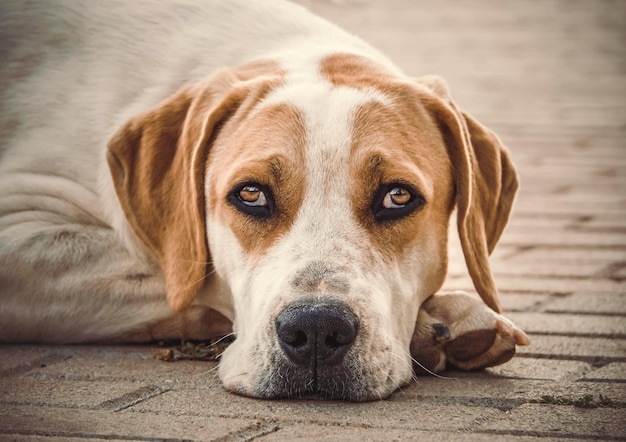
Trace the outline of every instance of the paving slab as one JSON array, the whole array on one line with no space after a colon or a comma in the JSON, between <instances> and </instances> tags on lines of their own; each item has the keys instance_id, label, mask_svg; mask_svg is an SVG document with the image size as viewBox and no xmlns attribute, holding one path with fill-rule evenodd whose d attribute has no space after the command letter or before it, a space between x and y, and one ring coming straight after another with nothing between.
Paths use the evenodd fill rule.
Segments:
<instances>
[{"instance_id":1,"label":"paving slab","mask_svg":"<svg viewBox=\"0 0 626 442\"><path fill-rule=\"evenodd\" d=\"M413 431L354 428L350 428L322 425L293 425L282 427L277 431L257 439L265 442L276 441L324 441L361 442L365 440L373 440L394 442L426 440L434 442L484 442L502 442L502 436L487 433L479 434L470 434L458 431L452 432ZM545 441L545 439L531 436L516 437L516 441Z\"/></svg>"},{"instance_id":2,"label":"paving slab","mask_svg":"<svg viewBox=\"0 0 626 442\"><path fill-rule=\"evenodd\" d=\"M224 437L236 431L245 429L253 423L245 419L232 419L215 417L206 419L191 415L139 415L127 412L113 413L109 411L50 407L13 406L1 405L0 431L3 436L13 434L27 436L56 437L70 439L95 439L152 440L212 440Z\"/></svg>"},{"instance_id":3,"label":"paving slab","mask_svg":"<svg viewBox=\"0 0 626 442\"><path fill-rule=\"evenodd\" d=\"M626 318L615 315L613 316L595 314L587 314L582 322L579 313L559 313L537 312L513 312L507 315L512 320L520 327L530 334L542 334L608 337L626 337Z\"/></svg>"},{"instance_id":4,"label":"paving slab","mask_svg":"<svg viewBox=\"0 0 626 442\"><path fill-rule=\"evenodd\" d=\"M155 346L121 346L117 347L99 346L72 346L72 356L63 358L67 347L59 346L50 346L50 355L61 355L58 359L34 370L25 371L22 375L44 380L99 381L107 381L116 380L130 382L143 382L148 381L152 383L175 382L197 378L215 377L217 366L215 362L179 361L174 364L156 360L152 357L151 348L159 348ZM0 358L4 357L9 358L15 351L13 347L0 347ZM21 348L29 352L38 348L31 346L21 346Z\"/></svg>"},{"instance_id":5,"label":"paving slab","mask_svg":"<svg viewBox=\"0 0 626 442\"><path fill-rule=\"evenodd\" d=\"M510 275L504 274L495 276L499 290L506 291L520 291L562 293L569 293L579 291L584 291L589 292L597 290L603 292L614 292L621 293L624 289L624 282L613 280L609 278L579 278L574 275L570 278L560 277L531 277L534 275ZM462 290L469 291L473 290L473 284L469 276L450 274L444 286L447 290Z\"/></svg>"},{"instance_id":6,"label":"paving slab","mask_svg":"<svg viewBox=\"0 0 626 442\"><path fill-rule=\"evenodd\" d=\"M286 400L261 403L257 400L224 394L220 390L180 389L145 402L132 408L137 411L164 414L171 412L187 415L205 416L210 419L214 416L238 418L243 417L255 420L274 420L308 424L319 422L336 426L354 426L367 428L417 430L460 430L478 419L500 413L498 409L457 404L452 414L449 405L415 401L409 407L406 401L398 400L377 401L365 403L327 402L299 400ZM384 419L373 419L372 416L384 416Z\"/></svg>"},{"instance_id":7,"label":"paving slab","mask_svg":"<svg viewBox=\"0 0 626 442\"><path fill-rule=\"evenodd\" d=\"M610 363L603 367L586 374L581 380L590 381L613 381L618 382L623 384L626 391L626 362L617 362L615 363Z\"/></svg>"},{"instance_id":8,"label":"paving slab","mask_svg":"<svg viewBox=\"0 0 626 442\"><path fill-rule=\"evenodd\" d=\"M585 360L607 360L622 359L626 358L626 346L623 339L603 338L594 338L575 336L561 336L539 335L531 335L531 345L526 347L522 347L518 349L518 353L522 355L540 355L547 358L563 358Z\"/></svg>"},{"instance_id":9,"label":"paving slab","mask_svg":"<svg viewBox=\"0 0 626 442\"><path fill-rule=\"evenodd\" d=\"M76 407L95 408L104 403L129 394L137 390L144 390L151 387L157 390L157 386L146 386L141 383L85 381L43 380L24 378L2 378L0 382L0 391L1 403L16 404L33 404L43 406L51 406L72 408Z\"/></svg>"},{"instance_id":10,"label":"paving slab","mask_svg":"<svg viewBox=\"0 0 626 442\"><path fill-rule=\"evenodd\" d=\"M626 303L624 299L623 293L608 292L588 292L584 291L575 293L562 297L554 297L543 304L545 311L549 313L556 312L564 312L594 314L602 314L606 316L614 315L621 317L623 321L626 316ZM624 326L622 326L622 333L624 330Z\"/></svg>"},{"instance_id":11,"label":"paving slab","mask_svg":"<svg viewBox=\"0 0 626 442\"><path fill-rule=\"evenodd\" d=\"M590 408L570 406L552 406L548 404L525 404L506 414L486 423L481 427L481 431L489 431L499 435L522 434L563 438L613 440L622 438L624 431L624 423L626 419L626 409L618 409Z\"/></svg>"}]
</instances>

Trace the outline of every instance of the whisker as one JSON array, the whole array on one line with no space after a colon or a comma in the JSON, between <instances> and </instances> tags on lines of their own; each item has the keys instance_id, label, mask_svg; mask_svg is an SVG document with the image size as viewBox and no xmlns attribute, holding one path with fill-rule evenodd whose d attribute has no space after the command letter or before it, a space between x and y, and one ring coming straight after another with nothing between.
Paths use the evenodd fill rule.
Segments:
<instances>
[{"instance_id":1,"label":"whisker","mask_svg":"<svg viewBox=\"0 0 626 442\"><path fill-rule=\"evenodd\" d=\"M242 371L244 372L237 373L231 376L227 377L222 380L224 382L226 382L232 379L241 376L249 375L250 371Z\"/></svg>"},{"instance_id":2,"label":"whisker","mask_svg":"<svg viewBox=\"0 0 626 442\"><path fill-rule=\"evenodd\" d=\"M427 368L422 364L414 358L412 356L409 351L403 350L405 352L404 355L399 355L392 352L391 354L396 357L401 358L404 356L408 356L411 361L422 369L426 372L433 376L441 379L452 380L459 380L455 377L451 377L440 375L434 372ZM417 376L413 373L413 378L416 382L418 380ZM397 339L395 340L399 343Z\"/></svg>"},{"instance_id":3,"label":"whisker","mask_svg":"<svg viewBox=\"0 0 626 442\"><path fill-rule=\"evenodd\" d=\"M211 347L215 346L224 340L236 335L232 332L228 334L221 337L217 340L205 346L207 349ZM210 373L215 372L219 369L219 363L216 366L206 371L193 376L193 377L197 377L206 375ZM214 358L214 362L218 362L221 357L224 353L226 349L223 350L223 351L213 357ZM217 375L219 373L214 373Z\"/></svg>"},{"instance_id":4,"label":"whisker","mask_svg":"<svg viewBox=\"0 0 626 442\"><path fill-rule=\"evenodd\" d=\"M195 285L200 282L204 281L205 280L210 276L215 273L215 270L213 270L205 274L201 277L195 280L190 282L185 288L186 289Z\"/></svg>"},{"instance_id":5,"label":"whisker","mask_svg":"<svg viewBox=\"0 0 626 442\"><path fill-rule=\"evenodd\" d=\"M450 380L459 380L457 379L459 378L440 375L430 370L414 358L410 356L411 361L420 367L422 369L433 376L441 379ZM416 378L417 380L417 375Z\"/></svg>"},{"instance_id":6,"label":"whisker","mask_svg":"<svg viewBox=\"0 0 626 442\"><path fill-rule=\"evenodd\" d=\"M219 369L219 364L216 364L216 366L206 371L193 375L192 378L196 378L199 377L204 376L213 372L214 372Z\"/></svg>"},{"instance_id":7,"label":"whisker","mask_svg":"<svg viewBox=\"0 0 626 442\"><path fill-rule=\"evenodd\" d=\"M214 342L212 342L206 347L210 347L216 345L226 339L233 336L236 336L235 332L231 332L231 333L225 335L220 338ZM223 352L220 354L221 355Z\"/></svg>"}]
</instances>

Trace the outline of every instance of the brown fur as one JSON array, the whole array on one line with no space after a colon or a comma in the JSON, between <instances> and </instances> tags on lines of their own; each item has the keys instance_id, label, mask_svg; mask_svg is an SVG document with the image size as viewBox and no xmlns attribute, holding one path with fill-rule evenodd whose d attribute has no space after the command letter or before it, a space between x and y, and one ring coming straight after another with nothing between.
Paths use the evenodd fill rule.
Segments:
<instances>
[{"instance_id":1,"label":"brown fur","mask_svg":"<svg viewBox=\"0 0 626 442\"><path fill-rule=\"evenodd\" d=\"M335 54L326 58L322 63L321 72L334 84L362 88L374 88L393 98L394 104L403 110L385 119L385 109L370 111L373 116L369 118L378 130L381 124L396 125L392 130L387 130L383 139L372 138L369 144L378 143L387 146L403 146L403 152L416 152L411 164L419 164L422 173L432 173L432 184L441 185L449 181L447 164L424 164L425 158L441 156L441 145L445 145L452 170L457 211L457 225L468 269L477 290L484 302L496 312L501 312L499 297L489 265L488 257L495 246L508 220L517 186L517 176L507 151L496 136L466 113L459 111L449 98L447 85L432 75L414 83L399 81L365 59L354 55ZM385 244L406 244L406 238L397 231L384 238ZM437 219L427 225L448 225L443 215L446 211L440 208ZM367 112L362 110L356 124L366 127ZM446 195L448 190L439 189L444 195L438 194L436 200ZM415 213L414 218L418 218L421 214Z\"/></svg>"},{"instance_id":2,"label":"brown fur","mask_svg":"<svg viewBox=\"0 0 626 442\"><path fill-rule=\"evenodd\" d=\"M276 65L270 62L245 65L240 71L221 70L201 82L183 88L151 110L132 119L118 131L108 144L108 159L116 191L130 225L156 257L165 275L168 302L174 311L181 311L188 306L211 273L208 249L206 241L204 180L209 150L213 140L226 121L236 115L237 110L253 98L259 97L250 90L255 89L267 92L272 82L278 82ZM262 79L255 84L248 84L255 74Z\"/></svg>"},{"instance_id":3,"label":"brown fur","mask_svg":"<svg viewBox=\"0 0 626 442\"><path fill-rule=\"evenodd\" d=\"M209 187L210 206L214 217L230 228L249 257L261 256L280 236L288 231L302 203L306 176L304 169L305 130L303 118L297 109L284 104L264 108L255 113L254 117L240 122L231 122L216 142L210 159L215 169L220 171ZM275 215L271 220L257 220L242 213L225 200L234 185L245 182L254 182L267 185L275 191L274 195L276 208Z\"/></svg>"},{"instance_id":4,"label":"brown fur","mask_svg":"<svg viewBox=\"0 0 626 442\"><path fill-rule=\"evenodd\" d=\"M374 102L364 105L355 113L353 131L353 143L351 156L354 190L352 204L358 219L379 251L391 261L417 248L431 250L439 265L423 282L430 293L435 293L443 284L447 270L447 257L448 221L453 207L451 169L442 140L436 136L436 128L424 110L419 108L419 103L406 100L401 97L394 97L396 102L392 108ZM372 197L381 185L398 182L409 185L421 193L427 203L405 218L389 223L377 223L372 216ZM434 250L431 244L433 239L437 243Z\"/></svg>"}]
</instances>

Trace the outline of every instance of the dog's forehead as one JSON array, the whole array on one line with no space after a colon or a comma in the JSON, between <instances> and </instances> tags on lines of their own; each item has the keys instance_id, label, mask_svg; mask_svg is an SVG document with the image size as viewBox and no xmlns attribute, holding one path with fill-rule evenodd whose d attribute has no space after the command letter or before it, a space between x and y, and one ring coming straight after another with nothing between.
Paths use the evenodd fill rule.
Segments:
<instances>
[{"instance_id":1,"label":"dog's forehead","mask_svg":"<svg viewBox=\"0 0 626 442\"><path fill-rule=\"evenodd\" d=\"M299 242L315 233L311 241L316 242L318 238L333 237L338 231L355 233L370 230L375 239L379 237L378 230L369 222L371 201L378 186L392 182L405 182L422 191L428 200L432 193L432 173L445 154L435 151L442 148L438 142L431 148L424 134L437 131L425 129L429 120L415 111L397 87L399 79L358 56L338 55L324 57L308 65L302 63L290 70L282 65L283 81L260 100L228 137L223 138L224 145L215 149L211 167L213 179L210 187L211 213L230 226L249 256L262 255L281 238L295 235ZM262 232L253 231L252 225L229 207L217 203L237 184L245 181L267 184L272 190L279 211L273 222L263 224ZM389 237L380 237L379 243L389 243ZM371 164L376 164L376 174L371 171ZM405 241L400 241L399 249L403 249ZM425 149L429 150L429 155L423 155Z\"/></svg>"},{"instance_id":2,"label":"dog's forehead","mask_svg":"<svg viewBox=\"0 0 626 442\"><path fill-rule=\"evenodd\" d=\"M391 99L373 87L354 87L344 84L338 85L325 75L323 69L323 64L315 64L286 74L284 84L275 90L265 98L259 107L261 109L278 105L286 105L295 109L302 115L306 128L309 146L338 151L338 146L349 143L351 135L355 112L359 107L373 103L389 107L393 104Z\"/></svg>"},{"instance_id":3,"label":"dog's forehead","mask_svg":"<svg viewBox=\"0 0 626 442\"><path fill-rule=\"evenodd\" d=\"M278 106L287 106L300 116L306 140L306 151L309 167L321 167L327 171L330 166L337 173L336 167L347 165L351 151L359 110L375 107L393 109L395 101L383 92L386 79L373 65L368 65L363 57L351 55L337 54L304 57L296 63L291 59L281 62L281 69L284 74L283 83L264 98L256 110L258 114L266 109ZM354 75L354 62L358 64L358 75ZM364 82L361 78L367 78L372 81ZM351 81L345 81L346 75Z\"/></svg>"},{"instance_id":4,"label":"dog's forehead","mask_svg":"<svg viewBox=\"0 0 626 442\"><path fill-rule=\"evenodd\" d=\"M322 181L317 188L327 189L343 180L354 178L355 171L362 172L363 164L373 157L386 159L391 168L396 168L399 174L408 173L416 179L423 175L422 171L435 171L438 175L443 173L440 162L448 162L440 133L425 107L420 104L421 96L407 79L399 76L396 72L359 55L338 53L317 58L312 57L306 62L291 63L281 67L284 74L284 83L267 95L257 108L257 112L278 106L286 106L300 117L304 137L305 155L309 172L308 180L317 178ZM427 180L420 179L421 184L428 186Z\"/></svg>"}]
</instances>

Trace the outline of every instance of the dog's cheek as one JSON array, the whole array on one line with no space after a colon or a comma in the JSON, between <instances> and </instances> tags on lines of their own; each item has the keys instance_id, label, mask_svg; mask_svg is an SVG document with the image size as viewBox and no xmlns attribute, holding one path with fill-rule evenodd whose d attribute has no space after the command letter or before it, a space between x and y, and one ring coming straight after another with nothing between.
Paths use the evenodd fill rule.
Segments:
<instances>
[{"instance_id":1,"label":"dog's cheek","mask_svg":"<svg viewBox=\"0 0 626 442\"><path fill-rule=\"evenodd\" d=\"M273 377L280 371L280 367L284 360L276 342L271 337L274 329L273 324L263 324L259 322L247 328L247 333L243 336L238 336L236 340L224 353L220 361L219 374L226 390L246 396L270 399L278 397L284 393L276 388L277 381L284 381L280 375L278 380Z\"/></svg>"},{"instance_id":2,"label":"dog's cheek","mask_svg":"<svg viewBox=\"0 0 626 442\"><path fill-rule=\"evenodd\" d=\"M219 372L219 376L226 390L235 393L247 396L255 396L255 387L252 381L256 375L256 367L260 366L251 359L252 354L248 354L240 341L235 340L225 351L220 359Z\"/></svg>"},{"instance_id":3,"label":"dog's cheek","mask_svg":"<svg viewBox=\"0 0 626 442\"><path fill-rule=\"evenodd\" d=\"M361 321L359 344L355 349L355 355L370 372L370 381L379 394L386 395L386 389L395 390L398 386L410 381L412 370L409 354L409 341L414 327L405 324L412 315L410 311L402 311L399 305L395 305L392 293L398 291L389 287L397 286L397 282L391 283L385 281L383 285L374 283L370 284L371 290L369 295L353 302L354 307Z\"/></svg>"},{"instance_id":4,"label":"dog's cheek","mask_svg":"<svg viewBox=\"0 0 626 442\"><path fill-rule=\"evenodd\" d=\"M237 366L236 361L239 360L240 350L239 352L240 342L235 341L226 349L220 358L219 371L219 376L226 390L236 392L244 393L248 387L246 387L245 378L245 371L241 373Z\"/></svg>"},{"instance_id":5,"label":"dog's cheek","mask_svg":"<svg viewBox=\"0 0 626 442\"><path fill-rule=\"evenodd\" d=\"M232 291L234 291L238 282L240 283L246 279L240 277L246 266L246 257L243 250L230 230L227 226L210 216L207 220L207 237L212 264L217 274L229 284Z\"/></svg>"}]
</instances>

